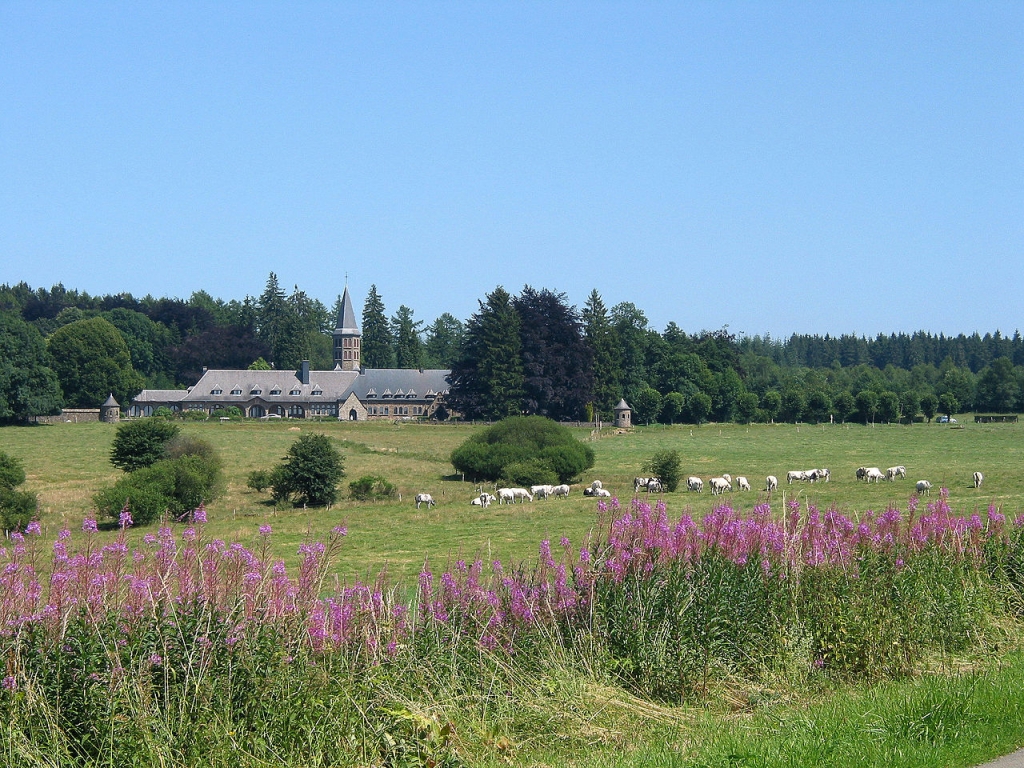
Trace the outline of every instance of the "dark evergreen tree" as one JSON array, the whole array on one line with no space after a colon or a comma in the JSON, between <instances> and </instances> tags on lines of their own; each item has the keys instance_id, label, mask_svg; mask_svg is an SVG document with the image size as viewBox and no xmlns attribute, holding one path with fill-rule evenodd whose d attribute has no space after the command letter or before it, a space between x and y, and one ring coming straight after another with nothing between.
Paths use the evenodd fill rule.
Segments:
<instances>
[{"instance_id":1,"label":"dark evergreen tree","mask_svg":"<svg viewBox=\"0 0 1024 768\"><path fill-rule=\"evenodd\" d=\"M593 385L593 359L591 349L584 341L582 325L576 309L568 304L565 294L543 289L538 291L526 285L521 294L512 303L520 318L521 355L524 377L524 409L529 413L546 416L555 420L583 418L586 404L591 400Z\"/></svg>"},{"instance_id":2,"label":"dark evergreen tree","mask_svg":"<svg viewBox=\"0 0 1024 768\"><path fill-rule=\"evenodd\" d=\"M423 344L420 335L420 329L423 323L413 319L413 310L401 304L396 313L391 319L391 334L394 341L396 367L409 369L422 367L424 355Z\"/></svg>"},{"instance_id":3,"label":"dark evergreen tree","mask_svg":"<svg viewBox=\"0 0 1024 768\"><path fill-rule=\"evenodd\" d=\"M1007 357L1001 357L996 359L980 373L977 384L976 409L980 411L988 411L1002 413L1010 412L1015 408L1020 392L1012 361Z\"/></svg>"},{"instance_id":4,"label":"dark evergreen tree","mask_svg":"<svg viewBox=\"0 0 1024 768\"><path fill-rule=\"evenodd\" d=\"M276 368L289 367L290 359L286 362L279 358L292 356L290 335L295 331L293 325L289 323L291 313L288 306L285 292L280 287L276 274L270 272L265 289L258 300L258 310L257 337L267 348L269 362Z\"/></svg>"},{"instance_id":5,"label":"dark evergreen tree","mask_svg":"<svg viewBox=\"0 0 1024 768\"><path fill-rule=\"evenodd\" d=\"M362 313L361 364L368 368L394 368L396 363L392 336L384 305L374 283L370 289Z\"/></svg>"},{"instance_id":6,"label":"dark evergreen tree","mask_svg":"<svg viewBox=\"0 0 1024 768\"><path fill-rule=\"evenodd\" d=\"M512 298L506 290L500 286L486 296L486 302L480 302L479 310L468 321L461 354L452 369L448 399L452 409L470 419L498 419L521 413L524 394L524 378L521 358L520 319L512 303Z\"/></svg>"},{"instance_id":7,"label":"dark evergreen tree","mask_svg":"<svg viewBox=\"0 0 1024 768\"><path fill-rule=\"evenodd\" d=\"M450 369L459 355L465 330L462 322L449 313L443 313L426 329L425 356L425 364L435 368Z\"/></svg>"},{"instance_id":8,"label":"dark evergreen tree","mask_svg":"<svg viewBox=\"0 0 1024 768\"><path fill-rule=\"evenodd\" d=\"M0 420L24 421L34 416L58 413L62 404L62 396L57 377L49 365L44 341L36 329L11 312L0 312Z\"/></svg>"},{"instance_id":9,"label":"dark evergreen tree","mask_svg":"<svg viewBox=\"0 0 1024 768\"><path fill-rule=\"evenodd\" d=\"M619 347L621 366L621 381L624 392L633 392L649 384L647 357L649 340L647 319L643 312L632 303L622 302L613 307L610 314Z\"/></svg>"},{"instance_id":10,"label":"dark evergreen tree","mask_svg":"<svg viewBox=\"0 0 1024 768\"><path fill-rule=\"evenodd\" d=\"M584 339L590 350L593 362L593 402L597 411L606 418L610 418L614 408L623 394L622 382L621 359L617 335L602 299L597 290L593 289L588 298L581 313L584 331Z\"/></svg>"}]
</instances>

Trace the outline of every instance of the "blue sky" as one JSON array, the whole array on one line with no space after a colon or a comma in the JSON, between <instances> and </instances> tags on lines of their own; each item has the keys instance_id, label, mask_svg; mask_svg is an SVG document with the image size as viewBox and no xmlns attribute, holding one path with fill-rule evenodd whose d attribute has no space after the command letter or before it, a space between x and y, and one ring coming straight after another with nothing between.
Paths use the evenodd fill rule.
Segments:
<instances>
[{"instance_id":1,"label":"blue sky","mask_svg":"<svg viewBox=\"0 0 1024 768\"><path fill-rule=\"evenodd\" d=\"M186 297L198 289L226 299L260 294L270 272L330 304L348 281L359 304L375 282L389 312L405 303L427 322L446 310L465 320L496 284L516 293L524 284L564 291L579 306L596 287L608 305L633 301L659 330L672 320L688 331L722 328L749 334L1004 331L1024 327L1024 3L313 3L57 3L0 1L0 282Z\"/></svg>"}]
</instances>

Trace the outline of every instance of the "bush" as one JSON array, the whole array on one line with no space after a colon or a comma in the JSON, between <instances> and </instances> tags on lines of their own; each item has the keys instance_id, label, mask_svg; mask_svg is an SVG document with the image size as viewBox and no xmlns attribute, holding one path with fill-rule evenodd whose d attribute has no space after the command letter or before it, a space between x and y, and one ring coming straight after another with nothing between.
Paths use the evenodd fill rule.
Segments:
<instances>
[{"instance_id":1,"label":"bush","mask_svg":"<svg viewBox=\"0 0 1024 768\"><path fill-rule=\"evenodd\" d=\"M541 459L531 459L526 461L514 462L505 466L499 479L502 484L510 486L530 487L532 485L550 484L555 485L559 483L559 475L552 469L550 464Z\"/></svg>"},{"instance_id":2,"label":"bush","mask_svg":"<svg viewBox=\"0 0 1024 768\"><path fill-rule=\"evenodd\" d=\"M651 458L644 466L643 470L660 479L666 491L673 492L678 488L681 478L681 458L677 450L664 450L656 453Z\"/></svg>"},{"instance_id":3,"label":"bush","mask_svg":"<svg viewBox=\"0 0 1024 768\"><path fill-rule=\"evenodd\" d=\"M323 506L333 504L337 496L337 484L344 475L342 456L327 435L320 433L312 433L302 436L290 447L284 464L273 471L272 494L275 501L293 500L296 505Z\"/></svg>"},{"instance_id":4,"label":"bush","mask_svg":"<svg viewBox=\"0 0 1024 768\"><path fill-rule=\"evenodd\" d=\"M38 499L35 493L16 490L12 488L0 487L0 523L5 531L22 530L35 518L38 506Z\"/></svg>"},{"instance_id":5,"label":"bush","mask_svg":"<svg viewBox=\"0 0 1024 768\"><path fill-rule=\"evenodd\" d=\"M247 487L257 492L261 493L272 486L272 472L267 470L256 470L249 473L247 483Z\"/></svg>"},{"instance_id":6,"label":"bush","mask_svg":"<svg viewBox=\"0 0 1024 768\"><path fill-rule=\"evenodd\" d=\"M179 427L161 419L147 418L122 424L118 428L112 445L110 461L113 465L127 472L131 472L151 465L163 457L165 446L179 433Z\"/></svg>"},{"instance_id":7,"label":"bush","mask_svg":"<svg viewBox=\"0 0 1024 768\"><path fill-rule=\"evenodd\" d=\"M244 416L240 408L236 406L230 406L228 407L214 410L210 417L215 418L228 418L234 420L239 420Z\"/></svg>"},{"instance_id":8,"label":"bush","mask_svg":"<svg viewBox=\"0 0 1024 768\"><path fill-rule=\"evenodd\" d=\"M364 501L371 501L391 499L397 496L397 488L383 477L367 475L349 484L350 494L353 499Z\"/></svg>"},{"instance_id":9,"label":"bush","mask_svg":"<svg viewBox=\"0 0 1024 768\"><path fill-rule=\"evenodd\" d=\"M99 491L94 497L94 502L102 515L117 519L123 507L127 504L135 524L144 525L159 519L165 512L175 518L180 518L200 505L217 497L222 486L219 462L209 462L198 455L185 455L178 458L164 459L126 475L110 486Z\"/></svg>"},{"instance_id":10,"label":"bush","mask_svg":"<svg viewBox=\"0 0 1024 768\"><path fill-rule=\"evenodd\" d=\"M0 450L0 488L13 489L25 482L26 476L20 461Z\"/></svg>"},{"instance_id":11,"label":"bush","mask_svg":"<svg viewBox=\"0 0 1024 768\"><path fill-rule=\"evenodd\" d=\"M205 421L209 418L205 411L196 409L182 411L181 418L186 421Z\"/></svg>"},{"instance_id":12,"label":"bush","mask_svg":"<svg viewBox=\"0 0 1024 768\"><path fill-rule=\"evenodd\" d=\"M474 480L499 480L508 465L530 461L540 462L562 482L569 482L594 465L595 457L592 449L575 438L569 429L541 416L518 416L504 419L488 429L473 436L452 452L451 461L456 470L464 473Z\"/></svg>"},{"instance_id":13,"label":"bush","mask_svg":"<svg viewBox=\"0 0 1024 768\"><path fill-rule=\"evenodd\" d=\"M175 412L170 408L166 406L160 406L153 411L152 418L167 420L173 419L175 416Z\"/></svg>"}]
</instances>

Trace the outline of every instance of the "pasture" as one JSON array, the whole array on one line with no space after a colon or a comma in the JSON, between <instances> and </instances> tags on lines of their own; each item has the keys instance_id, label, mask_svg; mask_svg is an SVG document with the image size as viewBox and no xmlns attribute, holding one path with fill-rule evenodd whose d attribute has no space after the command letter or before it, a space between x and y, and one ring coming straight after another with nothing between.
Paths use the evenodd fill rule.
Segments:
<instances>
[{"instance_id":1,"label":"pasture","mask_svg":"<svg viewBox=\"0 0 1024 768\"><path fill-rule=\"evenodd\" d=\"M385 564L391 576L408 584L426 560L438 568L455 559L481 555L486 560L531 561L541 540L568 536L574 543L584 540L598 522L595 500L583 497L581 489L597 478L622 500L632 497L632 480L655 450L677 449L683 458L683 476L746 475L754 490L727 495L733 506L747 510L765 498L765 475L778 475L781 485L770 500L777 513L785 500L795 499L825 508L832 505L852 516L906 502L917 480L928 479L935 488L949 487L951 506L962 511L998 506L1012 519L1024 511L1024 479L1020 471L1024 435L1019 424L969 424L960 429L938 424L894 425L725 425L641 427L626 435L607 430L599 437L582 428L576 432L596 450L596 465L574 488L569 498L482 509L469 505L479 486L452 476L449 453L478 428L472 425L368 422L248 422L185 424L182 429L210 441L221 453L228 485L226 494L208 506L210 535L229 541L254 542L260 525L272 525L274 554L294 566L298 544L308 538L322 538L334 525L345 524L349 532L336 574L344 582L377 573ZM92 513L92 494L120 474L107 460L115 426L96 423L3 428L0 432L1 449L23 460L28 478L24 488L39 493L42 526L49 536L65 524L78 536L82 519ZM335 439L345 458L346 483L367 474L381 474L397 485L402 494L402 502L356 502L346 498L329 510L275 508L267 498L246 488L247 473L276 463L302 431L322 431ZM685 481L677 492L663 494L670 512L702 516L717 503L706 486L702 494L685 492ZM908 478L868 485L853 476L858 465L885 467L906 464ZM829 467L832 482L786 484L787 470ZM431 493L438 506L415 510L414 494ZM977 469L986 475L982 489L974 490L971 475ZM147 531L141 528L131 533L137 538Z\"/></svg>"}]
</instances>

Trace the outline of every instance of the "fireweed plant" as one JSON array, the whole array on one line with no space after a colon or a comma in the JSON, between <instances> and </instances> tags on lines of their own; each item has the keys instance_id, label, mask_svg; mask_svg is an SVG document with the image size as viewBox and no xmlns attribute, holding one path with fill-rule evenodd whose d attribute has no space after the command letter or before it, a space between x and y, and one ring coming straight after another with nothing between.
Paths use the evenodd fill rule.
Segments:
<instances>
[{"instance_id":1,"label":"fireweed plant","mask_svg":"<svg viewBox=\"0 0 1024 768\"><path fill-rule=\"evenodd\" d=\"M287 764L364 762L448 764L467 748L448 720L460 715L419 712L411 702L456 700L481 723L505 713L527 676L553 658L574 658L581 668L612 676L637 696L671 702L704 698L713 685L738 681L793 685L819 675L866 680L907 673L926 659L964 651L983 643L994 619L1024 614L1024 516L1009 524L995 507L980 515L954 515L945 490L933 501L852 517L790 502L780 516L763 503L745 515L725 502L701 519L669 519L664 503L599 501L598 532L583 543L542 541L537 562L529 566L459 560L439 574L425 566L410 600L382 574L371 584L338 585L328 575L346 534L344 527L300 546L301 564L293 575L270 555L271 526L261 526L255 548L205 538L202 506L176 531L163 526L133 550L127 545L128 511L116 542L97 547L95 520L85 519L80 549L69 548L70 531L61 529L52 545L48 578L39 567L45 551L38 522L10 536L0 551L0 649L5 665L0 693L0 747L8 764L147 764L157 758L168 764L214 765L243 749L255 759Z\"/></svg>"}]
</instances>

